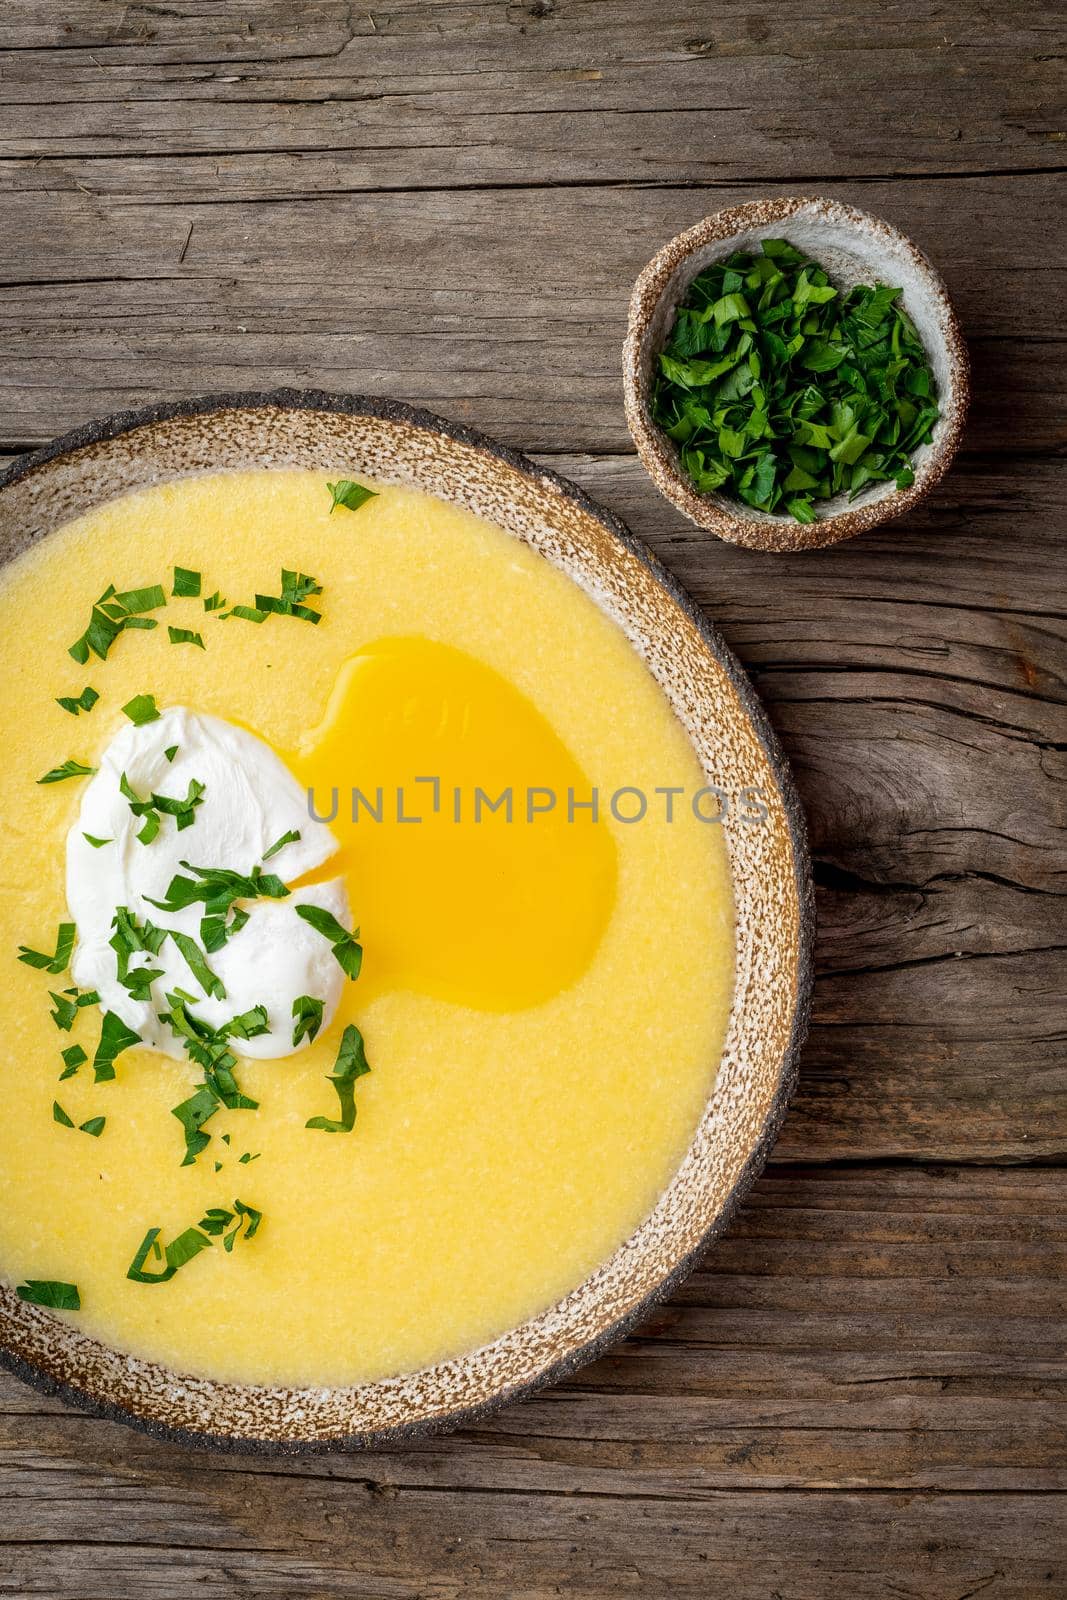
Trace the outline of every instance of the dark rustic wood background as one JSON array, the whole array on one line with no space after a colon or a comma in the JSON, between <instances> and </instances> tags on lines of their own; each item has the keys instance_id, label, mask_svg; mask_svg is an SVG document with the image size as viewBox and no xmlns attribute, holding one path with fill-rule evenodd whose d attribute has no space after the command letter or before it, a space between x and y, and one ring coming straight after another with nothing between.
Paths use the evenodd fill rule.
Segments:
<instances>
[{"instance_id":1,"label":"dark rustic wood background","mask_svg":"<svg viewBox=\"0 0 1067 1600\"><path fill-rule=\"evenodd\" d=\"M791 754L811 822L821 921L815 1018L798 1095L772 1164L737 1223L686 1287L625 1345L569 1382L464 1434L399 1450L302 1461L248 1460L163 1446L0 1380L0 1593L91 1600L380 1597L384 1600L652 1600L727 1595L733 1600L1018 1600L1064 1595L1064 1189L1063 797L1064 417L1063 30L1044 4L778 0L316 0L5 0L0 10L0 452L17 453L102 412L199 392L283 384L394 395L487 429L580 480L650 543L720 625L750 671ZM902 523L827 552L767 558L698 534L649 486L622 419L619 354L631 281L660 242L704 213L783 191L842 195L912 234L944 271L972 345L976 405L961 460L925 508Z\"/></svg>"}]
</instances>

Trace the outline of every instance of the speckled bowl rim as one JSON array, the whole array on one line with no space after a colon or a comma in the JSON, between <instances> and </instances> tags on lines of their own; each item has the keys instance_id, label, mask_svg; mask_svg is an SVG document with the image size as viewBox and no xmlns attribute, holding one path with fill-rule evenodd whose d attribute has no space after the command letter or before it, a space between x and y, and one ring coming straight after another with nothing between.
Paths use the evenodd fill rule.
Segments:
<instances>
[{"instance_id":1,"label":"speckled bowl rim","mask_svg":"<svg viewBox=\"0 0 1067 1600\"><path fill-rule=\"evenodd\" d=\"M819 548L849 539L910 511L943 479L960 447L970 399L970 363L964 335L945 283L931 261L905 234L883 219L838 200L817 196L796 196L750 202L709 215L668 241L641 272L632 290L623 356L624 405L628 426L640 458L657 488L697 526L727 541L760 551L777 552ZM720 495L700 495L680 466L675 446L652 420L648 408L649 351L647 341L658 306L683 265L698 249L790 220L800 212L887 240L908 259L931 306L947 359L948 380L940 399L942 413L932 447L917 460L913 485L884 492L805 526L785 517L748 515L743 506Z\"/></svg>"},{"instance_id":2,"label":"speckled bowl rim","mask_svg":"<svg viewBox=\"0 0 1067 1600\"><path fill-rule=\"evenodd\" d=\"M701 643L725 674L760 745L780 797L788 837L797 907L796 944L791 1015L775 1088L746 1160L706 1231L643 1298L589 1339L574 1346L521 1383L504 1386L481 1401L387 1427L327 1437L261 1437L174 1425L95 1394L0 1344L0 1365L35 1388L100 1419L130 1425L156 1439L199 1449L271 1456L359 1451L430 1437L480 1422L504 1407L563 1380L622 1340L692 1273L708 1247L727 1228L765 1164L781 1129L797 1079L800 1055L808 1030L813 982L814 900L805 818L785 755L749 680L720 633L660 561L612 514L573 482L481 432L392 399L282 388L271 391L223 392L116 413L74 429L12 463L0 476L0 494L56 460L154 424L236 410L316 411L400 423L427 430L492 457L536 483L546 482L592 519L643 565L700 636ZM216 1387L254 1390L263 1386L220 1383ZM30 1315L48 1315L20 1303L18 1309ZM166 1373L156 1362L140 1363ZM194 1380L212 1388L215 1380Z\"/></svg>"}]
</instances>

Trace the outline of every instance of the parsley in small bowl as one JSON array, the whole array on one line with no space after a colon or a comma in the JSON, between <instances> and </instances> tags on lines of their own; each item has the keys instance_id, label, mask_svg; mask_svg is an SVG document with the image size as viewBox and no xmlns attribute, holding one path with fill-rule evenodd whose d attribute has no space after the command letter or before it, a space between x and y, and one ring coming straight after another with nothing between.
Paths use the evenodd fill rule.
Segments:
<instances>
[{"instance_id":1,"label":"parsley in small bowl","mask_svg":"<svg viewBox=\"0 0 1067 1600\"><path fill-rule=\"evenodd\" d=\"M729 540L768 550L805 548L845 539L909 508L941 477L957 447L967 402L967 353L944 287L933 268L906 239L883 223L833 201L758 202L709 219L669 243L643 273L634 292L625 361L627 415L641 458L661 490L695 522Z\"/></svg>"}]
</instances>

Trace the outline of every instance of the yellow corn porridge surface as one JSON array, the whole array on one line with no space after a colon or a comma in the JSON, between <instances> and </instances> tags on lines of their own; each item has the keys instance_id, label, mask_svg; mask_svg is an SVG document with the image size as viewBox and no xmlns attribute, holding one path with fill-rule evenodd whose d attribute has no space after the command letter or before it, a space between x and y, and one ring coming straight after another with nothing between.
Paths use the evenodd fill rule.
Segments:
<instances>
[{"instance_id":1,"label":"yellow corn porridge surface","mask_svg":"<svg viewBox=\"0 0 1067 1600\"><path fill-rule=\"evenodd\" d=\"M484 857L473 825L427 821L418 871L409 870L398 826L346 822L347 751L400 769L414 751L388 743L383 706L414 705L407 732L437 694L441 760L475 783L478 759L504 749L499 770L534 784L700 788L693 751L660 690L618 628L567 578L502 530L431 497L390 486L357 511L331 510L324 474L280 470L185 479L117 500L60 530L4 571L0 592L3 827L0 831L0 1277L73 1281L82 1295L78 1325L105 1342L186 1372L249 1382L350 1383L410 1370L476 1347L554 1302L611 1254L651 1209L682 1158L715 1077L732 995L734 944L729 873L722 833L680 806L670 826L657 809L643 823L579 822L569 833L486 826ZM341 775L340 859L367 956L332 1025L304 1052L272 1062L239 1061L238 1078L259 1111L221 1111L205 1126L212 1143L190 1167L173 1108L203 1079L195 1065L133 1049L118 1057L116 1081L93 1085L91 1066L101 1013L86 1006L68 1034L52 1024L48 990L69 984L16 961L18 944L50 951L65 908L64 839L78 811L80 779L40 787L35 780L70 756L92 765L123 722L122 705L143 692L246 725L275 747L305 784ZM135 1284L125 1274L149 1226L166 1242L236 1196L264 1213L259 1235L226 1253L218 1240L164 1284ZM201 599L170 599L174 564L203 572L203 596L218 589L231 605L280 591L280 568L299 569L322 584L320 625L275 615L258 625L205 613ZM125 590L160 581L169 597L155 630L124 632L106 658L80 666L67 654L106 584ZM351 1134L307 1130L308 1118L339 1111L328 1077L347 1021L360 1025L373 1072L356 1083L357 1122ZM102 697L90 714L72 718L55 703L91 683ZM55 1098L75 1122L107 1115L98 1139L53 1121ZM61 1048L83 1045L91 1062L60 1085ZM202 632L206 649L168 643L167 623ZM521 771L530 749L544 771Z\"/></svg>"}]
</instances>

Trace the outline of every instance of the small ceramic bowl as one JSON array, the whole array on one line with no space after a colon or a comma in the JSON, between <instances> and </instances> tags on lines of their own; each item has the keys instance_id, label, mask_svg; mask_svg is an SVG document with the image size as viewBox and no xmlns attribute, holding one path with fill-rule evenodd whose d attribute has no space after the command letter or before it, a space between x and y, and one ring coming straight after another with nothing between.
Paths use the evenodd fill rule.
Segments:
<instances>
[{"instance_id":1,"label":"small ceramic bowl","mask_svg":"<svg viewBox=\"0 0 1067 1600\"><path fill-rule=\"evenodd\" d=\"M660 491L694 523L726 540L764 551L790 551L820 547L845 540L900 515L918 503L945 474L960 444L969 400L969 364L964 338L944 283L934 267L907 237L880 219L842 203L822 198L782 198L743 205L710 216L665 244L639 276L632 295L623 364L626 417L641 460ZM862 283L887 283L903 289L903 305L922 338L934 374L941 414L930 441L914 455L914 483L900 490L891 482L872 485L852 501L844 494L823 503L817 522L799 525L789 516L763 513L717 494L700 495L682 468L676 446L650 418L649 399L652 374L678 308L694 278L710 264L778 236L811 253L836 284L847 289Z\"/></svg>"}]
</instances>

